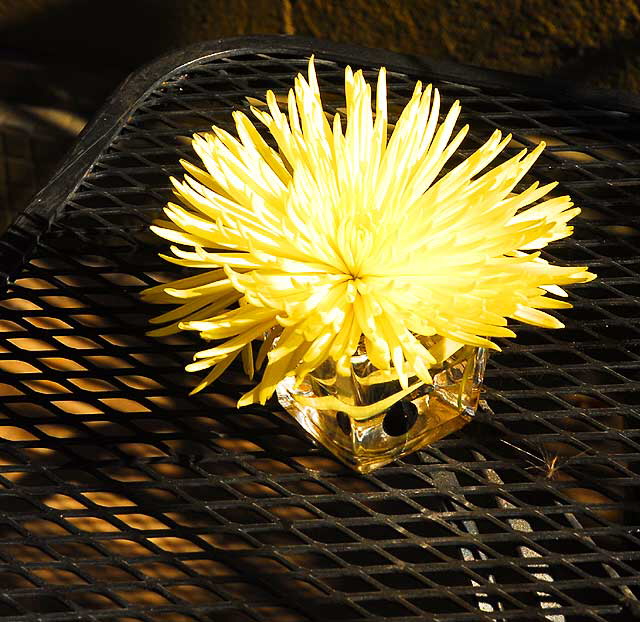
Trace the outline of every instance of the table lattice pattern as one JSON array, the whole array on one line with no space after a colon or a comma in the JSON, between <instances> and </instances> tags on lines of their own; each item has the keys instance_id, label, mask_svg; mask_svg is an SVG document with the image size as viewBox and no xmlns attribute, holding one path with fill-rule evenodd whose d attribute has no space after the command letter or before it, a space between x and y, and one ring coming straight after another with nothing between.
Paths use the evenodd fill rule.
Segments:
<instances>
[{"instance_id":1,"label":"table lattice pattern","mask_svg":"<svg viewBox=\"0 0 640 622\"><path fill-rule=\"evenodd\" d=\"M198 58L158 76L104 141L77 185L44 215L31 208L0 245L0 259L22 252L26 258L0 302L0 619L29 622L114 620L119 622L396 620L562 622L625 622L640 617L640 409L640 223L640 127L637 114L498 87L478 86L388 64L390 111L396 115L409 97L417 78L435 83L447 104L459 98L472 129L459 157L479 146L496 127L514 133L505 157L544 139L550 145L532 172L540 181L560 180L556 192L569 193L584 210L572 239L554 243L545 256L570 264L590 266L600 279L571 289L574 308L559 314L568 327L558 332L518 326L518 340L501 343L505 351L491 357L486 379L488 408L460 433L365 477L348 471L277 414L277 406L235 409L234 400L247 384L237 368L203 394L187 396L197 379L182 370L198 344L190 335L159 340L144 335L148 319L159 311L137 299L142 288L174 278L177 273L155 255L163 244L145 231L170 195L169 175L179 173L178 157L194 159L187 136L216 124L231 130L231 110L248 108L247 98L262 99L267 87L285 95L296 73L305 69L309 54L281 43ZM316 49L316 68L328 112L341 107L344 56ZM385 57L353 53L352 63L372 78ZM49 227L31 249L20 230Z\"/></svg>"}]
</instances>

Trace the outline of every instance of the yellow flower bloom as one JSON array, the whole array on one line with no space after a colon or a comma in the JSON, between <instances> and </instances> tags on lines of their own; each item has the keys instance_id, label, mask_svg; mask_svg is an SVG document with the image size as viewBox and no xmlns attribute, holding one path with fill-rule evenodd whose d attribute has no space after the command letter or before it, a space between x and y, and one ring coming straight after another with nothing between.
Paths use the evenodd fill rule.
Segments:
<instances>
[{"instance_id":1,"label":"yellow flower bloom","mask_svg":"<svg viewBox=\"0 0 640 622\"><path fill-rule=\"evenodd\" d=\"M362 337L370 360L378 369L393 372L405 390L418 383L431 383L430 368L463 344L499 349L488 338L515 336L506 326L506 317L552 329L563 325L541 309L571 307L547 294L567 296L560 286L595 279L585 268L550 265L536 250L573 232L567 222L580 212L566 196L539 201L557 184L532 185L520 193L512 192L543 150L543 142L529 154L524 150L494 168L486 169L512 139L497 131L475 153L443 175L443 167L460 146L469 127L453 132L461 109L457 100L439 124L440 98L438 90L418 84L388 139L385 69L379 71L373 112L371 89L360 72L345 71L346 127L338 113L330 120L323 110L312 58L306 79L299 74L287 99L288 115L281 112L275 94L267 92L268 110L251 109L277 142L278 150L269 147L245 113L233 112L238 138L214 126L212 134L193 136L193 147L205 166L201 169L183 160L185 180L171 179L181 205L169 203L164 211L169 220L152 227L157 234L174 243L167 261L201 270L199 274L147 290L143 297L153 302L182 304L152 321L169 324L151 333L161 335L184 329L198 331L212 346L197 353L188 371L210 370L195 391L214 381L240 353L248 374L268 360L260 383L241 398L240 405L268 400L283 377L294 374L298 382L328 358L336 360L339 373L348 374L351 358ZM438 335L446 339L429 350L423 338ZM264 340L254 362L253 340Z\"/></svg>"}]
</instances>

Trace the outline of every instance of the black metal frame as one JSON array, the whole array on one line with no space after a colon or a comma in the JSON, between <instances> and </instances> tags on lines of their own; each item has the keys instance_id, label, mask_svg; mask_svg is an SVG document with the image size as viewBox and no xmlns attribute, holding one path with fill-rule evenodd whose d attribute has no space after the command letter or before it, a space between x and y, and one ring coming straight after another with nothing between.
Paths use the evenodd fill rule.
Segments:
<instances>
[{"instance_id":1,"label":"black metal frame","mask_svg":"<svg viewBox=\"0 0 640 622\"><path fill-rule=\"evenodd\" d=\"M170 55L131 75L84 132L61 168L0 241L0 261L8 289L0 301L0 454L0 617L17 622L123 619L150 622L225 620L234 622L433 619L442 622L626 622L640 615L640 408L640 222L636 189L640 184L640 101L630 96L589 92L539 80L354 47L289 37L246 37L198 45ZM192 126L179 115L203 112L196 124L228 122L229 107L269 86L265 67L280 68L280 90L315 51L320 81L335 89L346 62L370 70L387 65L394 106L400 106L416 77L438 80L445 100L464 94L463 108L475 117L469 139L477 142L494 127L513 128L516 140L531 147L540 128L562 142L550 145L534 172L542 179L559 179L589 211L576 225L576 235L549 248L549 255L564 263L591 264L601 279L572 289L575 309L561 314L569 327L557 333L519 326L517 340L501 343L505 351L489 360L486 396L495 413L483 412L473 424L437 444L367 476L355 476L266 407L233 408L244 379L232 370L208 393L186 397L196 380L181 369L197 345L189 336L161 341L143 335L153 310L139 304L139 289L167 278L168 265L154 257L160 241L145 237L146 223L169 193L166 172L177 172L175 140ZM260 80L259 91L245 83L228 99L206 81L232 66L226 81L241 84L243 70ZM182 87L192 87L190 109L179 109ZM135 146L151 135L154 148Z\"/></svg>"}]
</instances>

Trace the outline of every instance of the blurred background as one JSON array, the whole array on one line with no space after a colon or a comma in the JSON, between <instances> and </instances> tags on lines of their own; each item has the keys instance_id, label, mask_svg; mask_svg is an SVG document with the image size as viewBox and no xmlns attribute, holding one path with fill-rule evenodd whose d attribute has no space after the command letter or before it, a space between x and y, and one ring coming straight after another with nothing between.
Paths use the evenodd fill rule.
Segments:
<instances>
[{"instance_id":1,"label":"blurred background","mask_svg":"<svg viewBox=\"0 0 640 622\"><path fill-rule=\"evenodd\" d=\"M576 83L640 93L640 0L169 0L0 0L0 231L47 180L53 168L106 97L128 73L163 53L198 41L248 34L294 34L328 39L527 74L564 79Z\"/></svg>"}]
</instances>

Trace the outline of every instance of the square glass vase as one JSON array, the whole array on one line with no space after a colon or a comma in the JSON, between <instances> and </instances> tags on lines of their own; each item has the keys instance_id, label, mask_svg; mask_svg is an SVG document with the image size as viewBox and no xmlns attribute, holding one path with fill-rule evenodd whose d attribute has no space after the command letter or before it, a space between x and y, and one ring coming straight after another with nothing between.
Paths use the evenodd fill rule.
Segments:
<instances>
[{"instance_id":1,"label":"square glass vase","mask_svg":"<svg viewBox=\"0 0 640 622\"><path fill-rule=\"evenodd\" d=\"M379 375L361 346L351 359L351 376L337 375L335 362L330 359L326 361L303 381L296 389L294 377L287 377L278 385L276 391L279 402L303 429L344 463L360 473L367 473L400 457L415 451L459 429L472 419L477 408L488 352L482 348L463 346L432 371L433 385L424 384L383 410L366 417L350 414L338 408L322 409L309 405L313 398L331 396L348 406L369 406L401 391L399 380L379 382Z\"/></svg>"}]
</instances>

